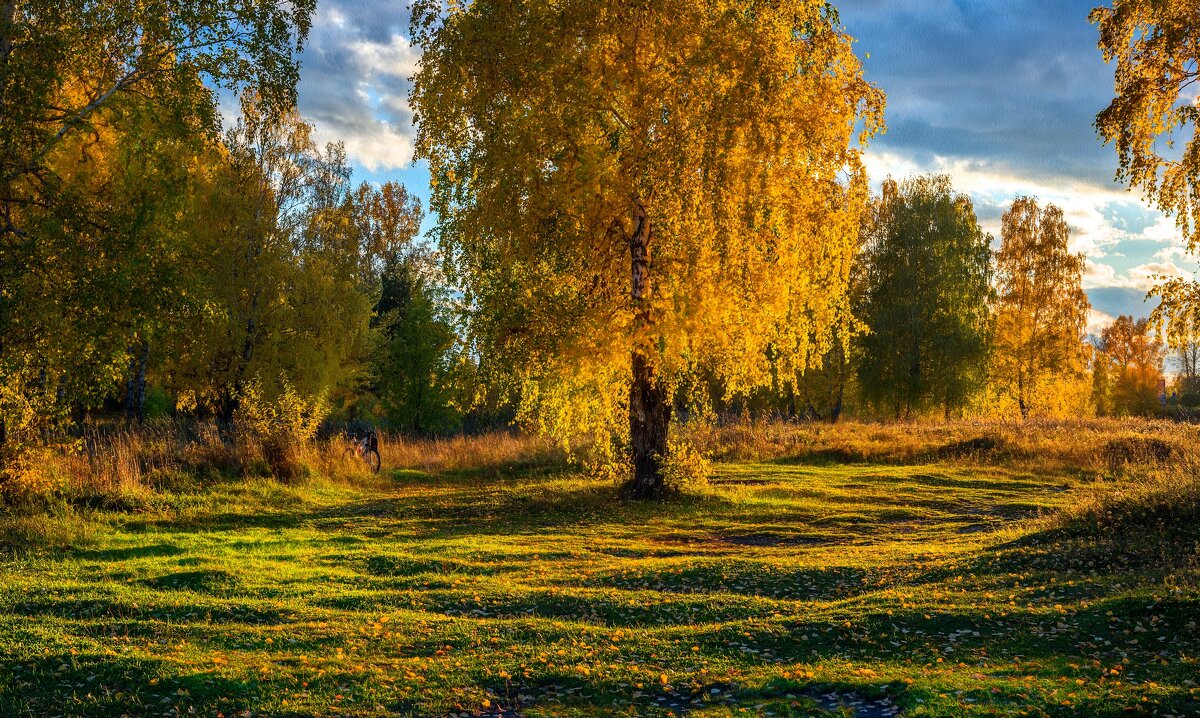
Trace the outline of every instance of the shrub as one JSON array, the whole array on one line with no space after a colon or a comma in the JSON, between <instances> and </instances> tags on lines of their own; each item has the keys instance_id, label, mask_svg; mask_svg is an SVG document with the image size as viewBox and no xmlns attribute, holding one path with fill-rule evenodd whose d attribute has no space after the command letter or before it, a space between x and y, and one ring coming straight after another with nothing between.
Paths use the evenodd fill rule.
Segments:
<instances>
[{"instance_id":1,"label":"shrub","mask_svg":"<svg viewBox=\"0 0 1200 718\"><path fill-rule=\"evenodd\" d=\"M61 475L54 471L52 465L53 453L48 447L18 446L9 449L0 454L0 497L9 503L23 501L35 497L54 493L59 489L62 481Z\"/></svg>"},{"instance_id":2,"label":"shrub","mask_svg":"<svg viewBox=\"0 0 1200 718\"><path fill-rule=\"evenodd\" d=\"M324 395L305 397L299 394L289 382L283 381L284 390L275 400L267 400L263 395L260 382L254 380L245 386L239 397L238 409L234 422L239 441L245 446L257 442L269 473L281 481L293 482L307 477L312 473L304 461L302 446L314 438L328 410Z\"/></svg>"},{"instance_id":3,"label":"shrub","mask_svg":"<svg viewBox=\"0 0 1200 718\"><path fill-rule=\"evenodd\" d=\"M672 431L669 441L669 455L664 465L664 484L667 490L675 493L699 490L708 487L708 479L711 472L711 461L687 435L681 435L681 431Z\"/></svg>"}]
</instances>

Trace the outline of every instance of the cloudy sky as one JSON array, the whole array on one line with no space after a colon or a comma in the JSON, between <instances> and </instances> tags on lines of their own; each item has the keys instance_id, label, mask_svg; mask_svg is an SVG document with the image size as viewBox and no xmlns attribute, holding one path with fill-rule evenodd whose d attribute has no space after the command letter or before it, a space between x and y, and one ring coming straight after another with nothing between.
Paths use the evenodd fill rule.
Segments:
<instances>
[{"instance_id":1,"label":"cloudy sky","mask_svg":"<svg viewBox=\"0 0 1200 718\"><path fill-rule=\"evenodd\" d=\"M1073 248L1088 255L1085 283L1094 306L1093 329L1120 312L1144 317L1151 307L1143 300L1154 275L1190 273L1196 266L1184 253L1179 233L1172 223L1114 182L1115 152L1098 141L1091 122L1112 98L1112 73L1096 50L1096 32L1086 15L1100 0L840 0L838 4L846 30L857 39L869 79L886 91L888 132L870 143L867 163L874 181L932 171L950 173L958 190L971 194L984 227L998 237L1001 213L1014 196L1027 193L1062 206L1072 226ZM426 169L411 162L413 129L405 98L418 55L407 42L408 17L402 0L322 0L302 59L301 112L314 123L322 139L343 140L362 180L400 180L423 198L429 193Z\"/></svg>"}]
</instances>

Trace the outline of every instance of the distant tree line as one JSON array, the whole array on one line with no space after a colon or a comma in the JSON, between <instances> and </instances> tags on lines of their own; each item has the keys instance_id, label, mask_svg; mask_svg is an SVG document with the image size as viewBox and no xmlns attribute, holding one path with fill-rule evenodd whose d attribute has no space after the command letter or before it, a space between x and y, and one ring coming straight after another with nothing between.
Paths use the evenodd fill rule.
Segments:
<instances>
[{"instance_id":1,"label":"distant tree line","mask_svg":"<svg viewBox=\"0 0 1200 718\"><path fill-rule=\"evenodd\" d=\"M1094 336L1088 333L1090 305L1082 286L1084 257L1069 251L1069 229L1061 210L1053 205L1041 207L1033 197L1017 197L1003 217L999 247L981 229L970 199L954 191L949 176L930 175L883 183L880 195L868 203L851 281L852 321L845 332L847 339L832 348L817 367L796 375L793 385L718 404L723 411L777 412L790 417L835 421L847 412L859 417L983 416L1012 418L1102 416L1156 416L1185 410L1196 388L1196 343L1184 343L1179 350L1181 373L1169 384L1164 376L1165 347L1149 320L1121 316Z\"/></svg>"}]
</instances>

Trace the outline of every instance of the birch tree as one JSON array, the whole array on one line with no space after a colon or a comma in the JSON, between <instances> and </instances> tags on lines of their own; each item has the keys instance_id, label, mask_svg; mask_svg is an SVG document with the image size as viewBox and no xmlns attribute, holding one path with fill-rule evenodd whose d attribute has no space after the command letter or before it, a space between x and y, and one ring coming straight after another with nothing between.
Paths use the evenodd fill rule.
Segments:
<instances>
[{"instance_id":1,"label":"birch tree","mask_svg":"<svg viewBox=\"0 0 1200 718\"><path fill-rule=\"evenodd\" d=\"M832 320L843 302L865 184L858 151L851 142L865 124L864 140L881 126L883 94L863 79L861 66L831 4L824 2L565 0L447 2L420 0L414 4L413 39L424 51L410 100L418 118L417 155L430 163L438 238L471 310L470 331L512 388L524 423L561 438L589 430L626 436L632 475L625 491L636 498L660 494L677 378L702 364L712 369L733 393L770 383L767 346L775 347L783 376L826 352Z\"/></svg>"},{"instance_id":2,"label":"birch tree","mask_svg":"<svg viewBox=\"0 0 1200 718\"><path fill-rule=\"evenodd\" d=\"M1141 191L1165 213L1174 216L1191 252L1200 248L1200 0L1115 0L1110 7L1098 7L1089 16L1099 29L1099 46L1106 62L1115 63L1114 100L1097 116L1096 127L1104 142L1114 144L1119 160L1118 179ZM1200 314L1200 284L1193 279L1163 277L1152 293L1162 298L1151 318L1153 327L1164 330L1171 345L1185 344Z\"/></svg>"},{"instance_id":3,"label":"birch tree","mask_svg":"<svg viewBox=\"0 0 1200 718\"><path fill-rule=\"evenodd\" d=\"M992 380L999 391L1015 402L1023 420L1047 403L1047 395L1055 392L1062 380L1075 380L1084 375L1086 358L1084 342L1090 304L1081 285L1085 257L1069 252L1069 230L1061 209L1053 205L1040 209L1036 198L1018 197L1002 218L1002 244L996 256L997 293Z\"/></svg>"}]
</instances>

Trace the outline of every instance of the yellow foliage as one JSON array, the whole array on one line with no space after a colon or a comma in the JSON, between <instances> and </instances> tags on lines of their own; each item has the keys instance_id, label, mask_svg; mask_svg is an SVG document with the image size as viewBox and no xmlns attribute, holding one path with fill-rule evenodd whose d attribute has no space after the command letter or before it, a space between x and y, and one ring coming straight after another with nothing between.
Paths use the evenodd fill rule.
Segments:
<instances>
[{"instance_id":1,"label":"yellow foliage","mask_svg":"<svg viewBox=\"0 0 1200 718\"><path fill-rule=\"evenodd\" d=\"M592 431L621 434L628 419L631 355L644 357L656 382L673 391L687 374L701 369L738 394L816 364L833 344L831 327L847 312L846 288L867 188L859 150L850 146L863 125L863 139L882 126L883 93L865 81L851 42L823 2L763 3L678 0L651 4L589 0L460 3L425 0L414 5L414 41L424 50L412 97L419 118L418 155L430 163L439 236L472 310L470 330L492 380L502 379L519 401L522 424L563 439Z\"/></svg>"},{"instance_id":2,"label":"yellow foliage","mask_svg":"<svg viewBox=\"0 0 1200 718\"><path fill-rule=\"evenodd\" d=\"M1003 218L1001 247L996 256L997 296L993 335L992 386L1003 404L1015 404L1019 417L1062 415L1055 412L1079 410L1079 390L1086 392L1085 363L1087 349L1084 340L1090 304L1081 286L1084 255L1069 253L1069 228L1061 209L1051 204L1041 209L1034 197L1018 197Z\"/></svg>"},{"instance_id":3,"label":"yellow foliage","mask_svg":"<svg viewBox=\"0 0 1200 718\"><path fill-rule=\"evenodd\" d=\"M707 486L712 467L710 459L691 439L690 435L675 430L671 435L669 445L669 454L663 464L664 482L667 488L676 491L689 491L701 489Z\"/></svg>"},{"instance_id":4,"label":"yellow foliage","mask_svg":"<svg viewBox=\"0 0 1200 718\"><path fill-rule=\"evenodd\" d=\"M15 447L3 452L0 456L0 496L11 500L35 496L45 496L53 493L62 485L62 476L53 470L51 460L54 454L48 447Z\"/></svg>"},{"instance_id":5,"label":"yellow foliage","mask_svg":"<svg viewBox=\"0 0 1200 718\"><path fill-rule=\"evenodd\" d=\"M301 443L312 439L328 411L326 399L323 393L308 397L301 395L284 376L281 381L284 390L272 401L264 397L261 383L257 378L246 383L239 395L238 409L233 419L239 433L265 440L287 440Z\"/></svg>"}]
</instances>

